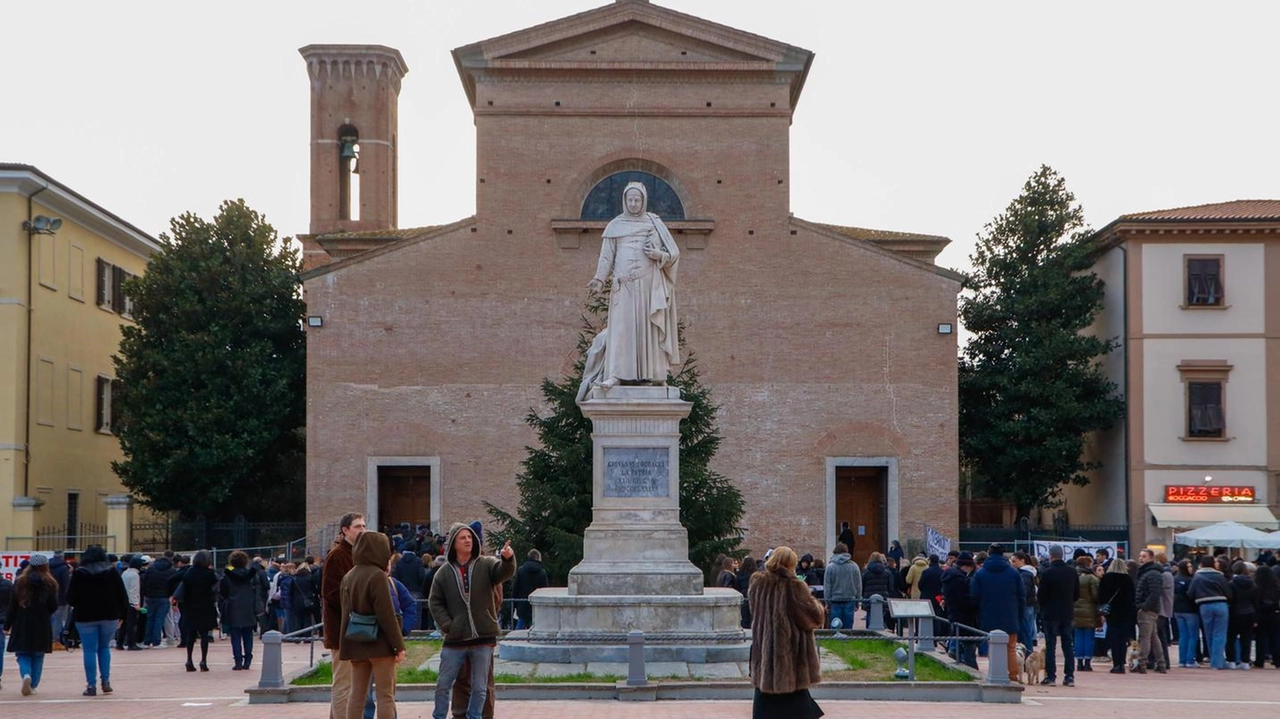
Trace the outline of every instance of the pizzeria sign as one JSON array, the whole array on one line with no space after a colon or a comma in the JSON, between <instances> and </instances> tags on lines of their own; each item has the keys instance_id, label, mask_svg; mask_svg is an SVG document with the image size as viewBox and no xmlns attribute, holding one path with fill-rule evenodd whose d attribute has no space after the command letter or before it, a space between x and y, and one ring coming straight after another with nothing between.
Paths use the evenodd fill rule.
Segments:
<instances>
[{"instance_id":1,"label":"pizzeria sign","mask_svg":"<svg viewBox=\"0 0 1280 719\"><path fill-rule=\"evenodd\" d=\"M1249 486L1172 485L1165 485L1165 503L1203 504L1214 503L1256 503L1256 488Z\"/></svg>"}]
</instances>

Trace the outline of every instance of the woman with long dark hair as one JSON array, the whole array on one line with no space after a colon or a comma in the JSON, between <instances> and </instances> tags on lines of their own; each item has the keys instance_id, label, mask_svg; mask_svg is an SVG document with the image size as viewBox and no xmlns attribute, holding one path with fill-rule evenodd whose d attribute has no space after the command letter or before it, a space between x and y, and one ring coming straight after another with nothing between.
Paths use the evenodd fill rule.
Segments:
<instances>
[{"instance_id":1,"label":"woman with long dark hair","mask_svg":"<svg viewBox=\"0 0 1280 719\"><path fill-rule=\"evenodd\" d=\"M752 719L815 719L825 714L812 698L808 688L822 680L814 631L824 625L825 611L821 603L812 596L807 585L795 575L799 558L791 548L783 546L775 549L765 565L765 571L757 573L751 581L747 596L757 623L753 627L750 654L750 673L754 689Z\"/></svg>"},{"instance_id":2,"label":"woman with long dark hair","mask_svg":"<svg viewBox=\"0 0 1280 719\"><path fill-rule=\"evenodd\" d=\"M1128 642L1133 638L1136 619L1135 596L1135 585L1125 562L1113 560L1100 580L1098 591L1100 614L1104 606L1110 610L1105 614L1106 628L1106 643L1109 648L1113 666L1110 672L1114 674L1125 674L1125 661Z\"/></svg>"},{"instance_id":3,"label":"woman with long dark hair","mask_svg":"<svg viewBox=\"0 0 1280 719\"><path fill-rule=\"evenodd\" d=\"M267 581L256 565L250 563L247 553L236 549L229 557L230 568L225 572L219 586L219 595L224 602L223 623L227 626L231 641L234 663L233 670L249 670L253 657L254 631L258 623L258 615L264 611L262 596Z\"/></svg>"},{"instance_id":4,"label":"woman with long dark hair","mask_svg":"<svg viewBox=\"0 0 1280 719\"><path fill-rule=\"evenodd\" d=\"M83 696L96 696L100 674L102 694L111 694L111 648L116 630L127 615L129 604L126 590L121 576L100 545L91 545L81 553L77 568L72 572L68 590L68 603L71 607L75 627L80 637L87 688L83 691Z\"/></svg>"},{"instance_id":5,"label":"woman with long dark hair","mask_svg":"<svg viewBox=\"0 0 1280 719\"><path fill-rule=\"evenodd\" d=\"M199 666L200 671L208 671L207 661L208 647L212 639L210 632L217 627L217 610L216 606L218 578L212 567L213 559L211 552L202 549L195 554L191 567L187 569L174 595L174 601L180 603L183 629L183 643L186 648L187 656L185 667L188 672L196 671L192 656L196 637L200 640L201 658Z\"/></svg>"},{"instance_id":6,"label":"woman with long dark hair","mask_svg":"<svg viewBox=\"0 0 1280 719\"><path fill-rule=\"evenodd\" d=\"M1197 647L1200 634L1200 620L1195 601L1188 594L1194 572L1191 562L1187 559L1183 559L1177 563L1177 570L1174 576L1174 616L1178 630L1178 656L1179 666L1183 668L1195 668L1197 664Z\"/></svg>"},{"instance_id":7,"label":"woman with long dark hair","mask_svg":"<svg viewBox=\"0 0 1280 719\"><path fill-rule=\"evenodd\" d=\"M28 565L17 578L8 606L3 629L11 634L7 650L15 654L22 683L21 694L28 697L40 685L45 655L52 651L52 630L51 619L57 608L58 585L50 573L48 556L36 554L30 557Z\"/></svg>"}]
</instances>

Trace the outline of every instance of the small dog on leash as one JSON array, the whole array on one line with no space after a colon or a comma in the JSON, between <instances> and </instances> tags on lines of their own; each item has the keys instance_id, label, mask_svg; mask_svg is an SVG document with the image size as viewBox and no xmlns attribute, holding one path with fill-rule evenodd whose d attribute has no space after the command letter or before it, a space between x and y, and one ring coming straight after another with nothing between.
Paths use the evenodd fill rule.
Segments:
<instances>
[{"instance_id":1,"label":"small dog on leash","mask_svg":"<svg viewBox=\"0 0 1280 719\"><path fill-rule=\"evenodd\" d=\"M1145 660L1142 656L1139 642L1134 640L1129 643L1126 655L1126 663L1127 669L1131 672L1140 672L1145 673Z\"/></svg>"},{"instance_id":2,"label":"small dog on leash","mask_svg":"<svg viewBox=\"0 0 1280 719\"><path fill-rule=\"evenodd\" d=\"M1044 647L1042 643L1023 659L1023 667L1024 683L1028 686L1032 686L1038 684L1043 678L1045 668Z\"/></svg>"}]
</instances>

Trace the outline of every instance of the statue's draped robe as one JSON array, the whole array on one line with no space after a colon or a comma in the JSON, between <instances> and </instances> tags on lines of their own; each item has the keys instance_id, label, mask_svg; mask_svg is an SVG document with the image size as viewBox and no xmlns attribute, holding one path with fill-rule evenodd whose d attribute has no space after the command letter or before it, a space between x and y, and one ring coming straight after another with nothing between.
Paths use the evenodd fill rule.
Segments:
<instances>
[{"instance_id":1,"label":"statue's draped robe","mask_svg":"<svg viewBox=\"0 0 1280 719\"><path fill-rule=\"evenodd\" d=\"M595 278L603 282L612 275L612 279L607 328L598 335L589 350L579 400L583 399L592 384L627 381L650 381L664 385L671 366L680 363L675 296L679 251L669 231L657 215L642 211L639 216L620 215L609 223L605 230ZM646 246L660 250L664 254L660 261L651 260L645 253Z\"/></svg>"}]
</instances>

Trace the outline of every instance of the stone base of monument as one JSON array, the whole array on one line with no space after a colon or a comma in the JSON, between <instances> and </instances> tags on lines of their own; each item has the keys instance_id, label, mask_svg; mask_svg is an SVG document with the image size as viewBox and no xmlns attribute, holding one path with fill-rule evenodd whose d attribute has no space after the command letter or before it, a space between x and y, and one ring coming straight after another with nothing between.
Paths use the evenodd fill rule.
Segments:
<instances>
[{"instance_id":1,"label":"stone base of monument","mask_svg":"<svg viewBox=\"0 0 1280 719\"><path fill-rule=\"evenodd\" d=\"M530 598L534 616L534 629L510 633L500 645L499 656L507 661L566 663L593 662L627 662L627 634L634 629L645 633L645 662L680 662L699 663L744 662L749 660L749 640L740 626L741 594L731 589L706 589L702 595L570 595L565 588L538 589Z\"/></svg>"},{"instance_id":2,"label":"stone base of monument","mask_svg":"<svg viewBox=\"0 0 1280 719\"><path fill-rule=\"evenodd\" d=\"M593 389L579 406L593 424L593 519L584 534L583 560L570 571L567 588L539 589L530 598L534 623L531 631L511 633L500 646L500 658L509 661L566 663L627 661L627 632L644 631L646 661L708 663L748 661L750 644L740 625L741 594L731 589L703 589L704 575L689 559L687 530L680 524L678 467L681 423L692 407L674 386L622 386Z\"/></svg>"}]
</instances>

